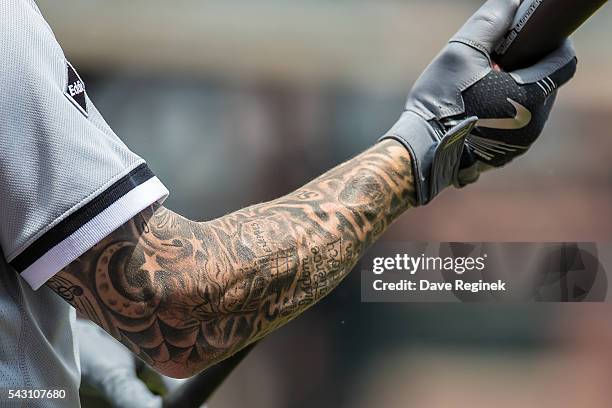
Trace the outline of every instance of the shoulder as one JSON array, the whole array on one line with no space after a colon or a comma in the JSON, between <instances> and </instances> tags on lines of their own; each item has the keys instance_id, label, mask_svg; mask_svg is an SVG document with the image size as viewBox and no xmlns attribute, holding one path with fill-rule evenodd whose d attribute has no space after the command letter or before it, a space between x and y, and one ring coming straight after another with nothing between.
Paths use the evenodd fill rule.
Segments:
<instances>
[{"instance_id":1,"label":"shoulder","mask_svg":"<svg viewBox=\"0 0 612 408\"><path fill-rule=\"evenodd\" d=\"M32 0L2 0L0 3L0 21L2 21L3 28L17 29L31 27L40 24L46 25L45 21L36 3ZM7 31L6 34L10 34Z\"/></svg>"},{"instance_id":2,"label":"shoulder","mask_svg":"<svg viewBox=\"0 0 612 408\"><path fill-rule=\"evenodd\" d=\"M64 54L51 29L33 0L1 0L0 5L0 26L2 30L0 37L0 65L2 69L2 78L5 85L7 81L13 82L21 78L25 82L35 73L40 73L56 75L59 80L63 77L64 66Z\"/></svg>"}]
</instances>

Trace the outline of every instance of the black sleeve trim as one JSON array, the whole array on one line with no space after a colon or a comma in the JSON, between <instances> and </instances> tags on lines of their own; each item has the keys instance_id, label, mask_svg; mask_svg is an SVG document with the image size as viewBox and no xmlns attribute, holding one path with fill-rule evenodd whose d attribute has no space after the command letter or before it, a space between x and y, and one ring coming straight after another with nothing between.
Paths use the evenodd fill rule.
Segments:
<instances>
[{"instance_id":1,"label":"black sleeve trim","mask_svg":"<svg viewBox=\"0 0 612 408\"><path fill-rule=\"evenodd\" d=\"M21 273L34 263L51 249L63 241L92 219L98 215L123 196L136 187L154 177L152 171L143 163L111 186L92 200L63 220L44 234L28 247L14 259L9 263L17 272Z\"/></svg>"}]
</instances>

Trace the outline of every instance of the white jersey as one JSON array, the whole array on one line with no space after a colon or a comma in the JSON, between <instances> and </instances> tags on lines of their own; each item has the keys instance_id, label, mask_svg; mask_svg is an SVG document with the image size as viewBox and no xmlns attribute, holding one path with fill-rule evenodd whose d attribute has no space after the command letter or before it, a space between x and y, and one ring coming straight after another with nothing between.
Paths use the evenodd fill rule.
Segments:
<instances>
[{"instance_id":1,"label":"white jersey","mask_svg":"<svg viewBox=\"0 0 612 408\"><path fill-rule=\"evenodd\" d=\"M73 334L75 312L71 306L44 285L46 281L102 239L148 206L165 198L169 193L142 160L124 145L107 125L88 97L84 83L64 55L52 32L32 0L1 0L0 5L0 245L3 256L0 260L0 407L11 406L60 407L79 406L78 391L80 379L76 340ZM19 400L9 399L9 390L64 390L64 399ZM70 296L70 288L66 288L66 296Z\"/></svg>"}]
</instances>

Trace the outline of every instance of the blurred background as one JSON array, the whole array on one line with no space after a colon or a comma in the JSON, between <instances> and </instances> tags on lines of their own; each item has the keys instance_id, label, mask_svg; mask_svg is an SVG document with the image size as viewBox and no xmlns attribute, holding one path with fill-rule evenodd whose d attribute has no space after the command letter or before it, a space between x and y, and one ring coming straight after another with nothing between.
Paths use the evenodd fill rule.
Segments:
<instances>
[{"instance_id":1,"label":"blurred background","mask_svg":"<svg viewBox=\"0 0 612 408\"><path fill-rule=\"evenodd\" d=\"M146 161L172 191L167 206L193 219L212 219L238 208L286 194L315 176L370 146L399 117L407 91L421 71L482 0L375 1L355 0L174 0L37 0L69 58L87 82L89 95L117 134ZM210 408L403 407L609 407L612 403L612 325L607 305L493 305L361 304L358 273L354 273L333 295L261 344L215 396ZM430 206L404 216L384 238L389 241L612 241L612 77L612 51L607 40L612 37L612 6L608 6L574 37L581 63L576 80L564 89L546 132L530 154L503 171L486 175L479 184L462 191L448 190Z\"/></svg>"}]
</instances>

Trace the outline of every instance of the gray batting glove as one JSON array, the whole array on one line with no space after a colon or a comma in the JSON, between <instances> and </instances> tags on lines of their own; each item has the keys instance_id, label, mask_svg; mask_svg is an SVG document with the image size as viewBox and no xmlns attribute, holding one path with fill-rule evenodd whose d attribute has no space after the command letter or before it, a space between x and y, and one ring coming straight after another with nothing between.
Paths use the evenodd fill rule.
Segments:
<instances>
[{"instance_id":1,"label":"gray batting glove","mask_svg":"<svg viewBox=\"0 0 612 408\"><path fill-rule=\"evenodd\" d=\"M539 63L529 68L509 73L496 69L490 54L511 26L520 2L516 0L488 0L468 21L427 68L415 84L408 97L404 112L399 120L382 139L396 139L408 149L412 158L418 205L425 205L450 184L460 187L476 181L481 172L490 167L501 167L526 151L541 133L554 103L558 88L572 78L576 69L575 53L569 41Z\"/></svg>"}]
</instances>

